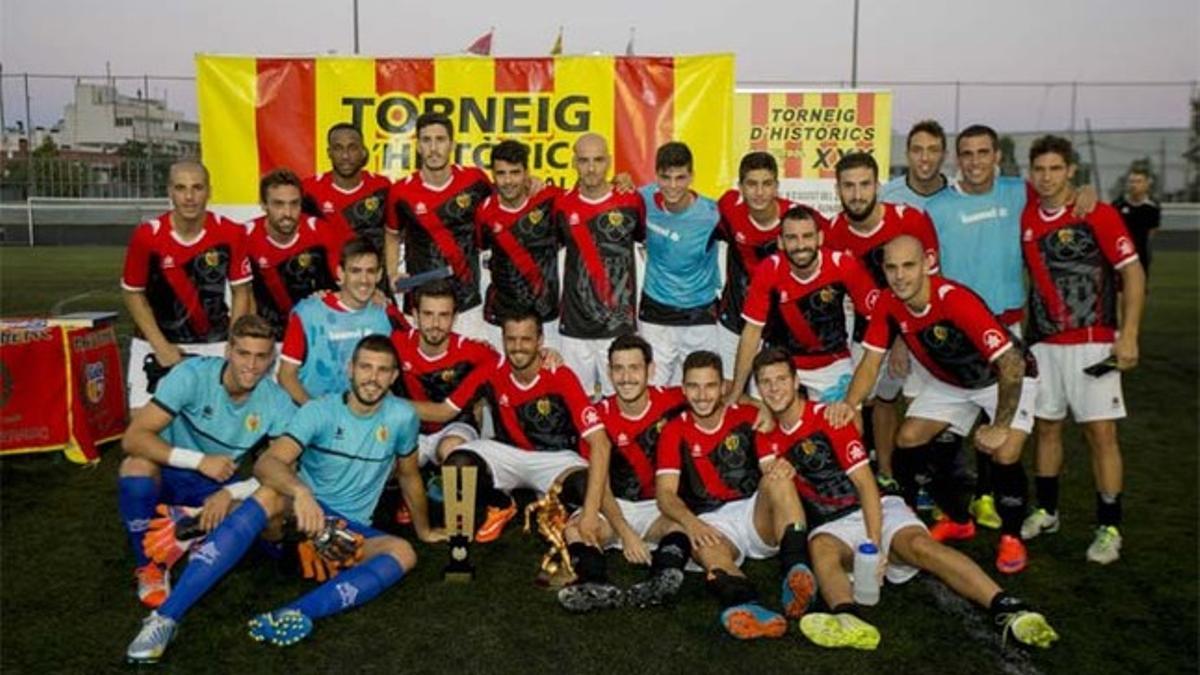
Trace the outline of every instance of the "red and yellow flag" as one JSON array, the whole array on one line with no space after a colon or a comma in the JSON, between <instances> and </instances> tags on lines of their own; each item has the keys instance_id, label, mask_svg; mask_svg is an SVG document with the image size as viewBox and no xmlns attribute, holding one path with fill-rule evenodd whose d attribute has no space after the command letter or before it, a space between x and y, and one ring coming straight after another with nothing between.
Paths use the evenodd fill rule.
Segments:
<instances>
[{"instance_id":1,"label":"red and yellow flag","mask_svg":"<svg viewBox=\"0 0 1200 675\"><path fill-rule=\"evenodd\" d=\"M659 145L673 139L688 143L696 159L696 188L715 196L730 183L734 74L732 54L715 55L648 57L564 56L537 58L488 58L453 56L420 59L343 57L273 58L203 55L196 57L203 160L213 176L213 204L240 205L256 204L258 177L276 167L286 166L303 176L328 170L324 134L333 123L350 122L360 125L372 157L367 169L399 178L415 168L414 126L417 115L431 110L448 114L455 124L456 162L487 167L491 145L512 137L531 145L531 173L561 184L573 185L572 144L583 133L596 132L609 139L614 172L629 172L639 185L653 180L654 153Z\"/></svg>"}]
</instances>

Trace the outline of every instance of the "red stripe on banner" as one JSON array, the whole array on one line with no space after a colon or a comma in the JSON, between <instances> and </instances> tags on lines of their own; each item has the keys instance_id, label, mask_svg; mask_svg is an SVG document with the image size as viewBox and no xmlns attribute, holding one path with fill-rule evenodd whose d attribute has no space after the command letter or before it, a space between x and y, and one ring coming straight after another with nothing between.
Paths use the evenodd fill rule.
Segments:
<instances>
[{"instance_id":1,"label":"red stripe on banner","mask_svg":"<svg viewBox=\"0 0 1200 675\"><path fill-rule=\"evenodd\" d=\"M435 82L433 59L377 59L375 63L376 79L376 93L381 94L392 92L401 92L413 95L419 95L433 91Z\"/></svg>"},{"instance_id":2,"label":"red stripe on banner","mask_svg":"<svg viewBox=\"0 0 1200 675\"><path fill-rule=\"evenodd\" d=\"M840 106L839 93L825 93L821 95L821 106L824 108L836 108Z\"/></svg>"},{"instance_id":3,"label":"red stripe on banner","mask_svg":"<svg viewBox=\"0 0 1200 675\"><path fill-rule=\"evenodd\" d=\"M554 91L554 58L495 58L494 63L494 85L496 93L547 92Z\"/></svg>"},{"instance_id":4,"label":"red stripe on banner","mask_svg":"<svg viewBox=\"0 0 1200 675\"><path fill-rule=\"evenodd\" d=\"M645 184L654 180L654 159L658 146L672 139L674 131L674 117L673 98L674 88L673 57L620 57L615 59L614 138L615 172L629 172L636 184Z\"/></svg>"},{"instance_id":5,"label":"red stripe on banner","mask_svg":"<svg viewBox=\"0 0 1200 675\"><path fill-rule=\"evenodd\" d=\"M261 59L257 59L256 130L260 173L264 174L278 167L287 167L302 176L315 174L316 113L315 98L315 64L313 59Z\"/></svg>"},{"instance_id":6,"label":"red stripe on banner","mask_svg":"<svg viewBox=\"0 0 1200 675\"><path fill-rule=\"evenodd\" d=\"M875 93L861 93L857 95L857 110L856 117L858 125L865 128L874 125L874 113Z\"/></svg>"},{"instance_id":7,"label":"red stripe on banner","mask_svg":"<svg viewBox=\"0 0 1200 675\"><path fill-rule=\"evenodd\" d=\"M768 146L767 138L769 126L770 94L751 94L751 123L752 127L762 128L762 134L755 140L751 141L751 149L757 151L765 151Z\"/></svg>"},{"instance_id":8,"label":"red stripe on banner","mask_svg":"<svg viewBox=\"0 0 1200 675\"><path fill-rule=\"evenodd\" d=\"M788 139L785 143L785 151L782 177L795 178L803 177L804 158L800 154L802 146L800 142ZM794 110L803 108L804 102L804 95L800 93L787 93L786 98L786 104L788 108Z\"/></svg>"}]
</instances>

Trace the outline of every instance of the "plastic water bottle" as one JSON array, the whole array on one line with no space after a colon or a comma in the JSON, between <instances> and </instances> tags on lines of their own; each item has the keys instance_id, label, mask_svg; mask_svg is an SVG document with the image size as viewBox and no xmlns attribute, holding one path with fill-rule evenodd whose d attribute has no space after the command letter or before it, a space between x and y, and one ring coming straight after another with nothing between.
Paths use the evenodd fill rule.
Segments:
<instances>
[{"instance_id":1,"label":"plastic water bottle","mask_svg":"<svg viewBox=\"0 0 1200 675\"><path fill-rule=\"evenodd\" d=\"M855 603L865 606L872 606L878 603L880 596L880 588L877 573L879 561L879 550L873 543L867 542L860 545L855 554L853 568L854 573L853 588L853 595Z\"/></svg>"}]
</instances>

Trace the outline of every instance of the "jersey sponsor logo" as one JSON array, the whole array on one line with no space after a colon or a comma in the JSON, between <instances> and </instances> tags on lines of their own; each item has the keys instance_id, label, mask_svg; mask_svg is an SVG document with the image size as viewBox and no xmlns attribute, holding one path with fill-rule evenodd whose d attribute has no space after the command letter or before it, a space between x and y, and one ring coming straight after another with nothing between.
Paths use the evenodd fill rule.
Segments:
<instances>
[{"instance_id":1,"label":"jersey sponsor logo","mask_svg":"<svg viewBox=\"0 0 1200 675\"><path fill-rule=\"evenodd\" d=\"M629 444L629 440L628 435L622 432L617 436L617 442L618 446L624 446Z\"/></svg>"},{"instance_id":2,"label":"jersey sponsor logo","mask_svg":"<svg viewBox=\"0 0 1200 675\"><path fill-rule=\"evenodd\" d=\"M359 592L357 588L352 584L347 582L337 583L335 587L338 593L342 609L352 607Z\"/></svg>"},{"instance_id":3,"label":"jersey sponsor logo","mask_svg":"<svg viewBox=\"0 0 1200 675\"><path fill-rule=\"evenodd\" d=\"M583 419L584 425L588 427L596 425L600 423L600 418L598 413L594 408L590 406L583 411Z\"/></svg>"},{"instance_id":4,"label":"jersey sponsor logo","mask_svg":"<svg viewBox=\"0 0 1200 675\"><path fill-rule=\"evenodd\" d=\"M580 224L580 216L576 213L572 212L568 218L568 225L575 226Z\"/></svg>"},{"instance_id":5,"label":"jersey sponsor logo","mask_svg":"<svg viewBox=\"0 0 1200 675\"><path fill-rule=\"evenodd\" d=\"M1134 251L1134 245L1128 237L1122 236L1117 241L1116 246L1118 253L1123 256L1131 255Z\"/></svg>"},{"instance_id":6,"label":"jersey sponsor logo","mask_svg":"<svg viewBox=\"0 0 1200 675\"><path fill-rule=\"evenodd\" d=\"M847 445L848 456L851 462L858 462L864 460L867 456L863 444L858 440L853 440Z\"/></svg>"},{"instance_id":7,"label":"jersey sponsor logo","mask_svg":"<svg viewBox=\"0 0 1200 675\"><path fill-rule=\"evenodd\" d=\"M697 458L702 456L703 452L701 446L698 444L693 444L691 448L691 452L690 453L692 457Z\"/></svg>"},{"instance_id":8,"label":"jersey sponsor logo","mask_svg":"<svg viewBox=\"0 0 1200 675\"><path fill-rule=\"evenodd\" d=\"M1008 217L1008 209L1005 207L991 207L991 208L973 213L964 213L960 214L960 219L963 224L970 224L984 220L993 219L1002 219Z\"/></svg>"},{"instance_id":9,"label":"jersey sponsor logo","mask_svg":"<svg viewBox=\"0 0 1200 675\"><path fill-rule=\"evenodd\" d=\"M417 202L414 208L414 213L417 215L425 215L428 213L428 209L424 202Z\"/></svg>"},{"instance_id":10,"label":"jersey sponsor logo","mask_svg":"<svg viewBox=\"0 0 1200 675\"><path fill-rule=\"evenodd\" d=\"M389 432L386 426L382 425L376 428L375 434L376 440L380 443L387 443L389 436Z\"/></svg>"},{"instance_id":11,"label":"jersey sponsor logo","mask_svg":"<svg viewBox=\"0 0 1200 675\"><path fill-rule=\"evenodd\" d=\"M257 413L251 413L245 417L245 427L247 431L256 432L259 428L261 424L261 416Z\"/></svg>"},{"instance_id":12,"label":"jersey sponsor logo","mask_svg":"<svg viewBox=\"0 0 1200 675\"><path fill-rule=\"evenodd\" d=\"M214 565L220 556L220 552L214 543L210 541L205 543L199 548L192 552L189 562L197 562L210 566Z\"/></svg>"},{"instance_id":13,"label":"jersey sponsor logo","mask_svg":"<svg viewBox=\"0 0 1200 675\"><path fill-rule=\"evenodd\" d=\"M997 329L988 329L983 336L983 342L988 349L996 349L1003 343L1004 339L1002 334Z\"/></svg>"},{"instance_id":14,"label":"jersey sponsor logo","mask_svg":"<svg viewBox=\"0 0 1200 675\"><path fill-rule=\"evenodd\" d=\"M173 257L168 255L163 258L162 263L162 269L169 269L174 268L175 264Z\"/></svg>"},{"instance_id":15,"label":"jersey sponsor logo","mask_svg":"<svg viewBox=\"0 0 1200 675\"><path fill-rule=\"evenodd\" d=\"M873 311L881 295L881 291L878 289L873 289L866 295L866 309L869 311Z\"/></svg>"},{"instance_id":16,"label":"jersey sponsor logo","mask_svg":"<svg viewBox=\"0 0 1200 675\"><path fill-rule=\"evenodd\" d=\"M333 203L329 201L324 201L321 206L322 213L328 214L333 213L335 209Z\"/></svg>"}]
</instances>

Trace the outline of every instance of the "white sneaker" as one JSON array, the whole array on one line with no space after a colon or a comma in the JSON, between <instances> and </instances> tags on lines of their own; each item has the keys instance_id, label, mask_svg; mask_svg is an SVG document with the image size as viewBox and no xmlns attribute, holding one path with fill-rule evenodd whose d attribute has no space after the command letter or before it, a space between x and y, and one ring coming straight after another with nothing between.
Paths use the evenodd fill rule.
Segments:
<instances>
[{"instance_id":1,"label":"white sneaker","mask_svg":"<svg viewBox=\"0 0 1200 675\"><path fill-rule=\"evenodd\" d=\"M1122 538L1117 528L1112 526L1102 526L1097 528L1094 540L1087 550L1086 558L1090 561L1102 564L1109 564L1119 559L1122 542Z\"/></svg>"},{"instance_id":2,"label":"white sneaker","mask_svg":"<svg viewBox=\"0 0 1200 675\"><path fill-rule=\"evenodd\" d=\"M1023 522L1020 533L1023 540L1030 540L1042 534L1056 533L1059 529L1060 524L1058 514L1051 514L1043 508L1038 508L1029 515Z\"/></svg>"},{"instance_id":3,"label":"white sneaker","mask_svg":"<svg viewBox=\"0 0 1200 675\"><path fill-rule=\"evenodd\" d=\"M129 663L156 663L162 656L174 635L177 625L175 620L160 615L156 612L152 612L144 620L140 631L127 648L126 658Z\"/></svg>"}]
</instances>

